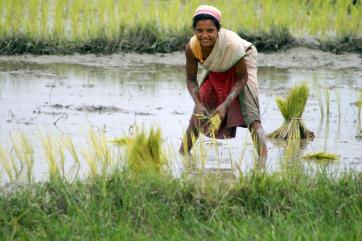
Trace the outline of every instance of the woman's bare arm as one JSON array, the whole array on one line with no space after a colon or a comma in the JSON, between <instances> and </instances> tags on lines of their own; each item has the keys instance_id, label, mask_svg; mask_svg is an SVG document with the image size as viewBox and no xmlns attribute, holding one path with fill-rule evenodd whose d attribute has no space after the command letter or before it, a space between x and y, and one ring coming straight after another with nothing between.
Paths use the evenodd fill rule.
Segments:
<instances>
[{"instance_id":1,"label":"woman's bare arm","mask_svg":"<svg viewBox=\"0 0 362 241\"><path fill-rule=\"evenodd\" d=\"M186 62L186 82L188 90L195 103L196 106L202 103L200 101L199 91L199 87L197 81L198 60L195 57L191 49L190 44L189 42L186 46L185 50Z\"/></svg>"},{"instance_id":2,"label":"woman's bare arm","mask_svg":"<svg viewBox=\"0 0 362 241\"><path fill-rule=\"evenodd\" d=\"M236 81L232 89L227 97L224 102L227 108L232 102L235 98L235 97L239 95L246 85L248 80L248 76L246 64L244 58L241 58L235 65L235 73Z\"/></svg>"},{"instance_id":3,"label":"woman's bare arm","mask_svg":"<svg viewBox=\"0 0 362 241\"><path fill-rule=\"evenodd\" d=\"M226 116L227 109L235 98L239 95L244 88L247 83L248 79L248 76L246 64L244 58L242 58L234 65L235 69L235 73L236 81L230 92L224 102L214 110L213 115L218 114L222 119Z\"/></svg>"}]
</instances>

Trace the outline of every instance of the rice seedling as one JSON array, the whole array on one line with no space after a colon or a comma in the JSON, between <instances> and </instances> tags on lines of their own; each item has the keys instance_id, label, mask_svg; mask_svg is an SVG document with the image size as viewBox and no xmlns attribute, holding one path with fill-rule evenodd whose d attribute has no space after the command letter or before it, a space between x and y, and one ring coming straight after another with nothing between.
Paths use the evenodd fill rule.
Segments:
<instances>
[{"instance_id":1,"label":"rice seedling","mask_svg":"<svg viewBox=\"0 0 362 241\"><path fill-rule=\"evenodd\" d=\"M27 20L25 23L25 33L31 37L37 37L38 29L38 24L39 4L39 0L29 0L27 6ZM25 14L26 16L26 11Z\"/></svg>"},{"instance_id":2,"label":"rice seedling","mask_svg":"<svg viewBox=\"0 0 362 241\"><path fill-rule=\"evenodd\" d=\"M288 172L292 170L295 171L299 168L298 161L299 153L302 148L301 147L301 139L292 139L282 144L284 144L284 150L281 162L281 167L283 171Z\"/></svg>"},{"instance_id":3,"label":"rice seedling","mask_svg":"<svg viewBox=\"0 0 362 241\"><path fill-rule=\"evenodd\" d=\"M341 99L340 92L338 89L336 92L336 100L337 104L338 114L339 122L341 118Z\"/></svg>"},{"instance_id":4,"label":"rice seedling","mask_svg":"<svg viewBox=\"0 0 362 241\"><path fill-rule=\"evenodd\" d=\"M274 138L289 139L296 139L305 138L310 139L314 138L314 133L306 128L302 120L302 116L309 94L309 89L308 84L304 83L294 87L290 90L288 95L286 99L282 99L281 97L276 97L276 103L284 118L284 122L282 126L273 132L268 134L267 137Z\"/></svg>"},{"instance_id":5,"label":"rice seedling","mask_svg":"<svg viewBox=\"0 0 362 241\"><path fill-rule=\"evenodd\" d=\"M34 163L34 150L32 145L27 137L24 133L18 133L16 138L13 136L11 137L13 145L13 149L17 158L17 160L18 161L12 160L21 164L21 166L25 166L26 175L26 179L29 184L32 180L32 174Z\"/></svg>"},{"instance_id":6,"label":"rice seedling","mask_svg":"<svg viewBox=\"0 0 362 241\"><path fill-rule=\"evenodd\" d=\"M217 134L217 132L221 124L221 119L219 115L218 114L214 115L196 114L193 115L198 119L198 120L200 123L200 130L203 134L212 138L216 138Z\"/></svg>"},{"instance_id":7,"label":"rice seedling","mask_svg":"<svg viewBox=\"0 0 362 241\"><path fill-rule=\"evenodd\" d=\"M55 0L55 6L54 11L55 9L54 20L54 27L53 25L54 32L54 36L56 39L63 40L65 36L65 22L66 18L64 18L64 12L66 8L66 0Z\"/></svg>"},{"instance_id":8,"label":"rice seedling","mask_svg":"<svg viewBox=\"0 0 362 241\"><path fill-rule=\"evenodd\" d=\"M326 114L329 115L330 113L330 92L328 87L326 85L324 88L325 101L326 105Z\"/></svg>"},{"instance_id":9,"label":"rice seedling","mask_svg":"<svg viewBox=\"0 0 362 241\"><path fill-rule=\"evenodd\" d=\"M162 141L161 132L160 128L152 127L147 134L144 130L137 129L137 130L134 136L128 137L125 139L117 139L114 143L124 148L126 152L126 156L127 168L135 174L139 174L147 172L156 173L160 173L162 169L166 163L166 160L162 145Z\"/></svg>"},{"instance_id":10,"label":"rice seedling","mask_svg":"<svg viewBox=\"0 0 362 241\"><path fill-rule=\"evenodd\" d=\"M49 174L50 179L58 177L59 173L58 165L57 164L56 149L54 145L54 141L48 133L46 136L46 137L41 136L42 143L45 154L47 161L48 166Z\"/></svg>"},{"instance_id":11,"label":"rice seedling","mask_svg":"<svg viewBox=\"0 0 362 241\"><path fill-rule=\"evenodd\" d=\"M65 149L67 144L68 146L68 143L58 136L48 133L47 133L45 137L40 133L41 143L44 151L45 157L47 161L49 174L50 179L55 178L66 178L65 161L66 161L65 154Z\"/></svg>"},{"instance_id":12,"label":"rice seedling","mask_svg":"<svg viewBox=\"0 0 362 241\"><path fill-rule=\"evenodd\" d=\"M212 116L211 116L208 121L208 126L207 134L214 138L215 138L216 133L218 130L221 124L221 119L219 115L217 114Z\"/></svg>"},{"instance_id":13,"label":"rice seedling","mask_svg":"<svg viewBox=\"0 0 362 241\"><path fill-rule=\"evenodd\" d=\"M355 105L357 109L357 116L359 122L361 118L362 100L362 91L360 91L358 95L357 100L355 103Z\"/></svg>"},{"instance_id":14,"label":"rice seedling","mask_svg":"<svg viewBox=\"0 0 362 241\"><path fill-rule=\"evenodd\" d=\"M108 168L111 167L112 163L111 162L112 158L112 154L110 149L108 148L106 134L105 136L105 131L102 130L101 134L97 135L92 129L89 133L90 147L94 152L96 160L101 163L101 172L103 176L106 176L108 172Z\"/></svg>"},{"instance_id":15,"label":"rice seedling","mask_svg":"<svg viewBox=\"0 0 362 241\"><path fill-rule=\"evenodd\" d=\"M92 151L88 149L84 148L80 150L82 156L88 166L90 175L93 179L97 177L98 175L98 165L95 158L94 159L94 155Z\"/></svg>"},{"instance_id":16,"label":"rice seedling","mask_svg":"<svg viewBox=\"0 0 362 241\"><path fill-rule=\"evenodd\" d=\"M312 160L320 162L326 162L335 161L339 159L340 157L338 154L325 152L319 151L321 152L313 152L303 155L302 158L308 160Z\"/></svg>"},{"instance_id":17,"label":"rice seedling","mask_svg":"<svg viewBox=\"0 0 362 241\"><path fill-rule=\"evenodd\" d=\"M41 34L40 34L39 38L44 40L47 39L49 31L48 27L49 23L49 11L48 0L41 0L40 15L40 30Z\"/></svg>"},{"instance_id":18,"label":"rice seedling","mask_svg":"<svg viewBox=\"0 0 362 241\"><path fill-rule=\"evenodd\" d=\"M313 74L313 79L312 84L313 82L312 88L313 86L313 91L317 99L318 104L319 108L320 116L321 114L321 119L325 118L324 117L324 108L322 98L322 96L318 80L316 76L314 75Z\"/></svg>"},{"instance_id":19,"label":"rice seedling","mask_svg":"<svg viewBox=\"0 0 362 241\"><path fill-rule=\"evenodd\" d=\"M64 143L69 152L73 158L74 162L75 160L75 165L80 166L80 159L77 152L76 148L70 136L68 135L64 137Z\"/></svg>"},{"instance_id":20,"label":"rice seedling","mask_svg":"<svg viewBox=\"0 0 362 241\"><path fill-rule=\"evenodd\" d=\"M7 154L1 144L0 147L0 162L3 168L7 174L10 182L13 182L15 179L12 166L11 164L11 160L9 159Z\"/></svg>"},{"instance_id":21,"label":"rice seedling","mask_svg":"<svg viewBox=\"0 0 362 241\"><path fill-rule=\"evenodd\" d=\"M95 51L100 48L104 51L115 51L124 50L120 43L126 42L128 46L125 50L150 51L173 51L183 48L192 32L189 27L194 10L200 2L174 0L166 1L126 0L118 1L108 0L104 1L98 0L87 1L83 0L32 0L28 1L16 0L1 0L0 5L2 10L0 16L0 37L11 37L10 40L16 40L20 35L24 38L23 42L30 42L42 46L46 44L55 52L65 52L67 48L71 47L80 52L85 51ZM294 38L309 35L322 39L333 39L337 36L342 41L346 36L351 40L360 38L362 32L361 19L362 4L358 1L352 5L350 0L332 1L288 1L260 0L251 2L246 0L239 1L234 0L230 1L216 1L210 4L214 4L222 11L224 20L223 26L237 32L248 33L248 38L258 41L262 38L262 43L255 43L259 49L277 49L291 44ZM155 38L151 41L147 32L136 35L130 33L137 29L143 29L150 26ZM270 45L270 35L278 39L289 39L289 41L277 41ZM92 42L101 39L105 42L101 47ZM233 17L239 12L244 12L242 19ZM17 50L15 45L11 51L29 51L24 48ZM140 48L137 40L143 42L144 48ZM34 51L41 51L36 48L29 48ZM334 46L338 46L338 41L335 41ZM289 14L292 10L294 14Z\"/></svg>"}]
</instances>

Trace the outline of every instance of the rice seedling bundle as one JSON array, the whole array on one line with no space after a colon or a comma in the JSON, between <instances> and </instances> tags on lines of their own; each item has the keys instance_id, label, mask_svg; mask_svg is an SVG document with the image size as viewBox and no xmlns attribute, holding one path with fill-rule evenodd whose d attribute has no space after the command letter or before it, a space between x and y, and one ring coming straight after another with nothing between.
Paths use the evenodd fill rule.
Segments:
<instances>
[{"instance_id":1,"label":"rice seedling bundle","mask_svg":"<svg viewBox=\"0 0 362 241\"><path fill-rule=\"evenodd\" d=\"M334 161L339 159L340 158L338 154L325 152L312 152L307 154L303 156L302 157L302 158L307 160L324 161Z\"/></svg>"},{"instance_id":2,"label":"rice seedling bundle","mask_svg":"<svg viewBox=\"0 0 362 241\"><path fill-rule=\"evenodd\" d=\"M158 128L151 128L148 134L143 130L137 130L135 136L123 138L119 138L112 141L114 143L124 148L125 146L127 167L135 174L140 174L146 172L154 172L159 173L166 162L165 157L162 146L161 130Z\"/></svg>"},{"instance_id":3,"label":"rice seedling bundle","mask_svg":"<svg viewBox=\"0 0 362 241\"><path fill-rule=\"evenodd\" d=\"M209 118L208 128L207 132L211 137L215 138L217 132L221 124L221 119L219 115L217 114Z\"/></svg>"},{"instance_id":4,"label":"rice seedling bundle","mask_svg":"<svg viewBox=\"0 0 362 241\"><path fill-rule=\"evenodd\" d=\"M291 139L296 139L305 138L310 139L314 138L314 133L306 128L302 120L302 116L309 94L309 88L307 84L303 82L303 84L293 87L290 91L286 99L282 99L281 97L276 97L276 101L277 105L283 116L285 121L281 127L271 133L266 136L272 138Z\"/></svg>"},{"instance_id":5,"label":"rice seedling bundle","mask_svg":"<svg viewBox=\"0 0 362 241\"><path fill-rule=\"evenodd\" d=\"M219 115L218 114L214 115L196 114L194 114L196 118L197 118L201 125L200 130L203 134L212 138L215 138L218 130L221 124L221 120L222 121Z\"/></svg>"}]
</instances>

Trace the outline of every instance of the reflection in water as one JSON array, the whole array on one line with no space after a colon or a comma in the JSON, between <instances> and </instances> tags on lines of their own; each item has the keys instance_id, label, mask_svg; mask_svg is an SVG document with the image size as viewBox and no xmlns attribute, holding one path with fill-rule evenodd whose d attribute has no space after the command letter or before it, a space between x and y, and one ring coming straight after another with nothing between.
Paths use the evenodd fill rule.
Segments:
<instances>
[{"instance_id":1,"label":"reflection in water","mask_svg":"<svg viewBox=\"0 0 362 241\"><path fill-rule=\"evenodd\" d=\"M0 143L9 147L9 133L20 128L31 139L37 160L44 160L41 143L37 137L40 129L43 132L67 133L72 138L77 148L85 141L89 128L104 129L110 139L121 136L134 126L148 127L155 124L161 127L167 144L177 149L193 108L193 102L186 88L184 72L184 66L176 66L156 64L100 68L66 64L35 64L8 61L0 63ZM258 73L263 126L268 133L281 125L283 119L274 101L276 95L284 96L292 86L306 80L313 88L314 95L310 95L303 117L307 127L317 132L315 140L308 144L279 145L270 140L268 144L269 157L265 162L256 160L249 130L238 128L236 139L218 141L216 148L211 148L210 140L205 139L205 145L191 154L198 169L205 169L225 171L235 169L240 174L252 169L256 166L272 171L278 171L283 164L290 165L289 161L304 164L298 160L301 152L317 150L331 150L341 155L341 164L335 164L336 169L340 165L347 168L362 169L360 161L362 139L354 137L361 127L360 115L355 124L356 115L350 105L355 102L355 89L361 88L360 72L352 70L341 70L337 71L322 69L316 71L260 67ZM331 102L337 101L338 106L330 105L331 113L325 124L321 112L323 105L320 91L322 86L337 86L339 93ZM36 163L34 167L35 175L45 172L43 163ZM93 111L90 107L96 107L123 111ZM72 173L83 172L84 168L73 167Z\"/></svg>"}]
</instances>

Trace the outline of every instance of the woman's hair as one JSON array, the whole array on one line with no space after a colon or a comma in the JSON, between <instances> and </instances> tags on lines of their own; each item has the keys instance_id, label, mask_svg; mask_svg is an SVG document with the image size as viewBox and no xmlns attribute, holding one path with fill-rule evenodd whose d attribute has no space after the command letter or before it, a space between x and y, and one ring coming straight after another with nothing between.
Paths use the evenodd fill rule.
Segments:
<instances>
[{"instance_id":1,"label":"woman's hair","mask_svg":"<svg viewBox=\"0 0 362 241\"><path fill-rule=\"evenodd\" d=\"M211 20L213 22L219 32L221 26L220 25L219 21L214 17L208 14L198 14L193 17L193 21L192 26L194 30L196 27L197 22L201 20Z\"/></svg>"}]
</instances>

